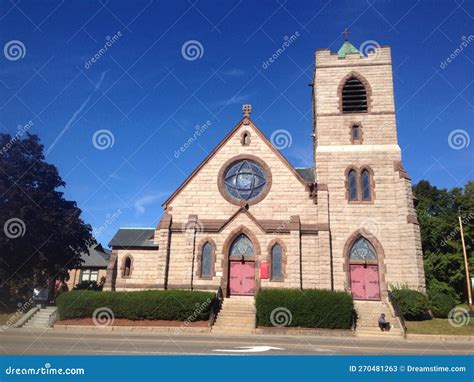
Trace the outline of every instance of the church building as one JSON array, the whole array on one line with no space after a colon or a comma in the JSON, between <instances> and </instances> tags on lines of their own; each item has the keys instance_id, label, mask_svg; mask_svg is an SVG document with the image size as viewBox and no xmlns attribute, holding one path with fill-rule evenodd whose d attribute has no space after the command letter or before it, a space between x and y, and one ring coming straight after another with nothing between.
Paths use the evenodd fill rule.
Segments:
<instances>
[{"instance_id":1,"label":"church building","mask_svg":"<svg viewBox=\"0 0 474 382\"><path fill-rule=\"evenodd\" d=\"M251 105L243 105L243 117L218 145L163 204L163 217L155 228L121 228L110 242L112 252L108 263L105 290L175 289L223 291L224 296L253 295L262 288L324 289L349 291L356 300L386 300L389 289L394 285L405 286L423 291L425 287L420 231L414 207L411 181L403 166L397 136L392 74L391 50L386 45L365 56L347 40L336 54L326 49L316 50L312 100L313 119L312 132L314 162L310 168L295 168L257 127L251 119ZM290 124L287 131L298 128Z\"/></svg>"}]
</instances>

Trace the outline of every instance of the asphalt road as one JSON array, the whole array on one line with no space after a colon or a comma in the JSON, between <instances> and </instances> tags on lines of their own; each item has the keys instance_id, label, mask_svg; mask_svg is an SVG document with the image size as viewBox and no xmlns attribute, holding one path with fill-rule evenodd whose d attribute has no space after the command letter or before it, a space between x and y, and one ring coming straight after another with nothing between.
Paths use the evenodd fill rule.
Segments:
<instances>
[{"instance_id":1,"label":"asphalt road","mask_svg":"<svg viewBox=\"0 0 474 382\"><path fill-rule=\"evenodd\" d=\"M169 334L121 332L60 331L52 329L45 330L15 329L11 328L0 334L0 354L9 355L155 355L245 355L253 354L296 355L335 355L339 354L362 355L402 354L424 355L445 354L474 354L474 345L468 342L420 342L401 340L380 340L352 338L301 336L254 335L236 336L229 336L206 334Z\"/></svg>"}]
</instances>

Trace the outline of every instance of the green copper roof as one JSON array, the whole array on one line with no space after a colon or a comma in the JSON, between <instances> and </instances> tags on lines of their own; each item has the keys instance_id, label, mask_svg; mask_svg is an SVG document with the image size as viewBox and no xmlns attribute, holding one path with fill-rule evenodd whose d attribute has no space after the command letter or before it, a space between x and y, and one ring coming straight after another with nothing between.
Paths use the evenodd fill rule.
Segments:
<instances>
[{"instance_id":1,"label":"green copper roof","mask_svg":"<svg viewBox=\"0 0 474 382\"><path fill-rule=\"evenodd\" d=\"M339 58L345 58L346 54L351 53L359 53L358 49L352 45L349 41L346 40L339 50L338 53Z\"/></svg>"}]
</instances>

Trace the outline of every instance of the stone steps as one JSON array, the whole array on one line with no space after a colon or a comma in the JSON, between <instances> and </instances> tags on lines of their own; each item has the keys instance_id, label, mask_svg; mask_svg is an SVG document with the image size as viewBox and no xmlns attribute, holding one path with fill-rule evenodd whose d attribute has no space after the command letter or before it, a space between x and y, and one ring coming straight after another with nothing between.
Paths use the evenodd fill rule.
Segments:
<instances>
[{"instance_id":1,"label":"stone steps","mask_svg":"<svg viewBox=\"0 0 474 382\"><path fill-rule=\"evenodd\" d=\"M44 329L49 328L50 315L51 316L58 309L55 307L46 307L48 308L41 309L30 318L23 326L25 328Z\"/></svg>"},{"instance_id":2,"label":"stone steps","mask_svg":"<svg viewBox=\"0 0 474 382\"><path fill-rule=\"evenodd\" d=\"M388 302L378 301L354 301L356 311L358 315L356 333L358 336L365 337L392 338L399 339L403 337L403 333L398 322L397 318L393 315ZM390 323L392 327L390 331L381 331L378 325L378 318L384 312L386 321Z\"/></svg>"},{"instance_id":3,"label":"stone steps","mask_svg":"<svg viewBox=\"0 0 474 382\"><path fill-rule=\"evenodd\" d=\"M255 328L256 320L256 309L253 297L240 297L232 297L224 299L222 307L212 328L212 333L217 333L221 334L230 333L252 333Z\"/></svg>"}]
</instances>

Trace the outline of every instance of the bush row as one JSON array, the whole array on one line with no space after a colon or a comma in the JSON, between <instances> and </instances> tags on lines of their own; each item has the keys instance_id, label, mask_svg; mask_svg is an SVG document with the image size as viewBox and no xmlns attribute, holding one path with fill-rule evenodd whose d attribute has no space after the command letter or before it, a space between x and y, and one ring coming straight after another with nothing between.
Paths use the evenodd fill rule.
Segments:
<instances>
[{"instance_id":1,"label":"bush row","mask_svg":"<svg viewBox=\"0 0 474 382\"><path fill-rule=\"evenodd\" d=\"M418 291L405 288L393 290L393 294L398 301L401 310L406 320L420 320L431 319L431 315L437 318L447 318L449 313L456 305L456 300L451 295L439 292L428 293L428 296Z\"/></svg>"},{"instance_id":2,"label":"bush row","mask_svg":"<svg viewBox=\"0 0 474 382\"><path fill-rule=\"evenodd\" d=\"M60 319L91 318L96 310L106 308L111 310L115 318L123 318L133 320L141 320L145 319L156 320L199 321L208 320L212 303L215 297L213 293L207 292L179 291L147 291L125 292L101 292L85 290L78 290L61 294L56 301Z\"/></svg>"},{"instance_id":3,"label":"bush row","mask_svg":"<svg viewBox=\"0 0 474 382\"><path fill-rule=\"evenodd\" d=\"M354 308L352 296L345 292L337 292L326 290L299 290L277 289L259 291L256 296L257 320L257 324L261 326L276 326L299 327L318 328L341 329L350 329L352 322L352 317Z\"/></svg>"}]
</instances>

